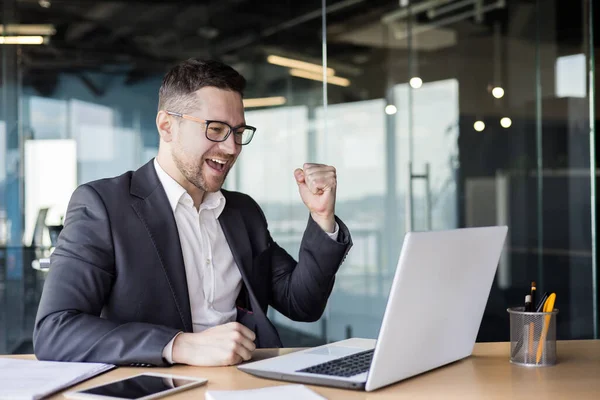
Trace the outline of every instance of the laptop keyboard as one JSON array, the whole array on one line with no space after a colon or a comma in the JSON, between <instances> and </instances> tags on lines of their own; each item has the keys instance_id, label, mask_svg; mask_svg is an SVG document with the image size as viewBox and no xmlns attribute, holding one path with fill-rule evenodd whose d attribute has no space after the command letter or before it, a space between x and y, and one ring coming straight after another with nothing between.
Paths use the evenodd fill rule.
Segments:
<instances>
[{"instance_id":1,"label":"laptop keyboard","mask_svg":"<svg viewBox=\"0 0 600 400\"><path fill-rule=\"evenodd\" d=\"M350 377L368 371L370 367L374 351L374 349L358 353L357 353L337 359L296 371L299 372L312 373L316 374L345 377Z\"/></svg>"}]
</instances>

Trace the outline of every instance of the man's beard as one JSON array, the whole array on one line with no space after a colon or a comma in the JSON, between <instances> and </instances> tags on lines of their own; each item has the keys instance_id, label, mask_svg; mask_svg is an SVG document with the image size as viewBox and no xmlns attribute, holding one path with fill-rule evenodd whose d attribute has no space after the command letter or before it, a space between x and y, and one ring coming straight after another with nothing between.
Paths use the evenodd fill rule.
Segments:
<instances>
[{"instance_id":1,"label":"man's beard","mask_svg":"<svg viewBox=\"0 0 600 400\"><path fill-rule=\"evenodd\" d=\"M172 155L174 162L181 174L192 184L205 192L216 192L220 190L226 178L230 168L230 165L227 166L227 169L221 178L206 179L206 178L203 172L206 168L210 168L206 163L206 159L214 157L228 161L232 158L221 154L219 155L205 156L203 155L199 164L186 163L174 152Z\"/></svg>"}]
</instances>

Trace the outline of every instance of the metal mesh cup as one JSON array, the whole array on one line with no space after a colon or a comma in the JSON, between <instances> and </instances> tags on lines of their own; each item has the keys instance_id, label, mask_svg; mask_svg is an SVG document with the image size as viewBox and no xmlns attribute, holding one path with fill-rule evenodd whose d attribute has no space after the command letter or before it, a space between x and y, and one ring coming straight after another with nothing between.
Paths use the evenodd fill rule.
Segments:
<instances>
[{"instance_id":1,"label":"metal mesh cup","mask_svg":"<svg viewBox=\"0 0 600 400\"><path fill-rule=\"evenodd\" d=\"M556 322L558 309L555 309L551 312L525 312L523 307L507 308L507 310L510 315L510 335L511 345L510 362L513 363L528 366L547 366L556 364Z\"/></svg>"}]
</instances>

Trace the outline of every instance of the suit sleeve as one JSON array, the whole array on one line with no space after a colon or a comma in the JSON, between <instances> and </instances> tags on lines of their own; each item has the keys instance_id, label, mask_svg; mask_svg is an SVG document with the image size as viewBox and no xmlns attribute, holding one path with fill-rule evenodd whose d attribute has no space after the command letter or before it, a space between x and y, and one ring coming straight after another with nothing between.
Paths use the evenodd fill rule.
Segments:
<instances>
[{"instance_id":1,"label":"suit sleeve","mask_svg":"<svg viewBox=\"0 0 600 400\"><path fill-rule=\"evenodd\" d=\"M267 229L271 266L271 305L278 311L294 321L313 322L320 318L325 308L333 287L336 274L352 245L350 233L345 224L336 215L336 221L339 228L337 240L333 240L310 216L303 236L297 262L292 257L272 239ZM259 208L266 228L267 223L263 213Z\"/></svg>"},{"instance_id":2,"label":"suit sleeve","mask_svg":"<svg viewBox=\"0 0 600 400\"><path fill-rule=\"evenodd\" d=\"M103 306L108 301L116 276L114 251L110 226L105 206L95 189L87 185L81 185L73 194L67 210L64 227L59 236L57 246L51 257L51 266L45 283L36 318L33 337L36 358L43 360L94 362L102 362L119 365L167 365L162 356L163 349L177 333L176 329L145 323L118 323L101 317Z\"/></svg>"}]
</instances>

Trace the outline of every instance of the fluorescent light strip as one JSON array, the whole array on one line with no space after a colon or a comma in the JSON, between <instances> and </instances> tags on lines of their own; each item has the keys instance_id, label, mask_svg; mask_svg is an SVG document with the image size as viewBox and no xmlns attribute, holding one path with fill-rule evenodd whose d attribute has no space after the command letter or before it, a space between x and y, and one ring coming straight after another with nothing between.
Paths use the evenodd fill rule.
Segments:
<instances>
[{"instance_id":1,"label":"fluorescent light strip","mask_svg":"<svg viewBox=\"0 0 600 400\"><path fill-rule=\"evenodd\" d=\"M0 35L8 34L9 35L34 35L49 36L54 35L56 31L54 26L50 24L9 24L7 25L0 25Z\"/></svg>"},{"instance_id":2,"label":"fluorescent light strip","mask_svg":"<svg viewBox=\"0 0 600 400\"><path fill-rule=\"evenodd\" d=\"M249 98L243 100L244 106L246 108L260 107L277 106L282 105L286 103L286 98L282 96L276 96L278 97L255 98Z\"/></svg>"},{"instance_id":3,"label":"fluorescent light strip","mask_svg":"<svg viewBox=\"0 0 600 400\"><path fill-rule=\"evenodd\" d=\"M269 55L267 58L267 62L277 65L286 67L308 71L315 73L323 74L323 67L320 65L283 57L274 55ZM331 68L327 68L327 75L331 76L335 75L335 70Z\"/></svg>"},{"instance_id":4,"label":"fluorescent light strip","mask_svg":"<svg viewBox=\"0 0 600 400\"><path fill-rule=\"evenodd\" d=\"M290 75L297 77L318 81L323 81L323 76L317 73L313 73L298 69L290 69ZM334 76L327 76L327 83L346 87L350 85L350 81L345 78Z\"/></svg>"},{"instance_id":5,"label":"fluorescent light strip","mask_svg":"<svg viewBox=\"0 0 600 400\"><path fill-rule=\"evenodd\" d=\"M44 43L44 38L41 36L0 36L0 44L15 45L39 45Z\"/></svg>"}]
</instances>

